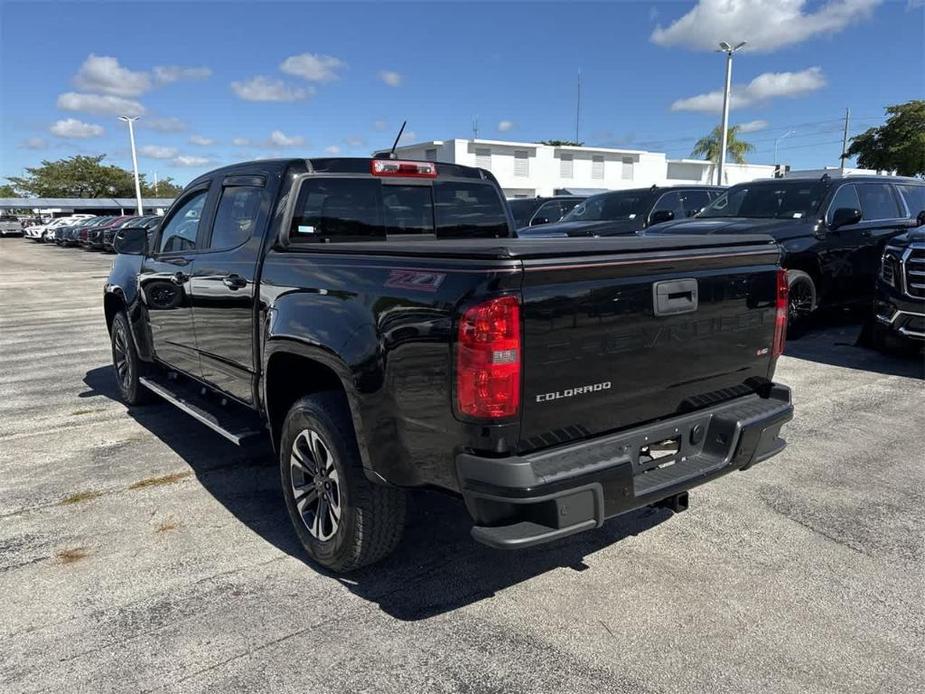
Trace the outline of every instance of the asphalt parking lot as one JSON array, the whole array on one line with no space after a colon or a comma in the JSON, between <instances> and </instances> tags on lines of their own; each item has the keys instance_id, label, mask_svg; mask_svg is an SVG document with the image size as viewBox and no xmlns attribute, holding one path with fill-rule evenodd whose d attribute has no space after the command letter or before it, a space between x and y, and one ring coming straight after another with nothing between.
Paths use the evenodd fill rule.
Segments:
<instances>
[{"instance_id":1,"label":"asphalt parking lot","mask_svg":"<svg viewBox=\"0 0 925 694\"><path fill-rule=\"evenodd\" d=\"M905 692L925 690L925 365L921 357L888 357L853 345L859 325L833 318L789 346L777 375L794 389L797 415L784 431L790 446L775 459L693 491L687 513L647 510L610 521L600 530L520 554L490 550L470 540L466 513L458 502L429 493L415 494L405 543L388 560L344 579L322 574L305 562L282 506L272 454L262 450L242 451L165 403L130 410L116 400L100 293L112 257L0 238L0 681L3 691L147 691L478 692Z\"/></svg>"}]
</instances>

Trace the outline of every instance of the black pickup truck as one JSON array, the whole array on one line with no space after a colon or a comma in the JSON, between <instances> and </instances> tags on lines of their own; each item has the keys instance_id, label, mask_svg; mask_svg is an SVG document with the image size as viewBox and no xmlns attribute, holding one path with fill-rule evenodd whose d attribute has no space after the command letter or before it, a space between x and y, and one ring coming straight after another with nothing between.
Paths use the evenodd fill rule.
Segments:
<instances>
[{"instance_id":1,"label":"black pickup truck","mask_svg":"<svg viewBox=\"0 0 925 694\"><path fill-rule=\"evenodd\" d=\"M688 488L771 457L785 446L778 430L793 416L789 390L771 380L784 340L787 294L777 246L766 236L518 240L498 182L485 170L440 163L338 158L261 161L219 169L195 179L179 196L150 240L143 229L120 229L114 242L118 255L105 287L104 304L118 387L130 405L157 393L237 444L267 434L278 452L283 495L297 535L314 561L340 572L373 562L391 551L400 538L405 514L405 487L430 487L461 495L474 521L473 537L493 547L525 547L599 526L610 516L658 502L685 508Z\"/></svg>"}]
</instances>

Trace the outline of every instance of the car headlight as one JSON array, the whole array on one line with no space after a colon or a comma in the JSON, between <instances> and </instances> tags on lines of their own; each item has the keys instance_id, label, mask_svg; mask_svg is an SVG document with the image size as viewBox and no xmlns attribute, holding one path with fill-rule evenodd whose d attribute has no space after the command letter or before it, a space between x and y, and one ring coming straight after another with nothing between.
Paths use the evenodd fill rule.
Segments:
<instances>
[{"instance_id":1,"label":"car headlight","mask_svg":"<svg viewBox=\"0 0 925 694\"><path fill-rule=\"evenodd\" d=\"M887 248L882 255L881 262L880 277L883 282L891 287L899 289L900 275L900 269L899 258L892 252L890 248Z\"/></svg>"}]
</instances>

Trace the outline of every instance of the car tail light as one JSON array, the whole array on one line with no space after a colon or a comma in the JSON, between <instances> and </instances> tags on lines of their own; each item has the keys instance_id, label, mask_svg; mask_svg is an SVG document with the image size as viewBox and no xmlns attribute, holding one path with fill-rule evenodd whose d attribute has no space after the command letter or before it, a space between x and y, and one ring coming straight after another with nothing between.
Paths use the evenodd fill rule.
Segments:
<instances>
[{"instance_id":1,"label":"car tail light","mask_svg":"<svg viewBox=\"0 0 925 694\"><path fill-rule=\"evenodd\" d=\"M405 161L395 160L375 159L371 161L371 174L377 176L390 176L435 178L437 174L436 164L429 162Z\"/></svg>"},{"instance_id":2,"label":"car tail light","mask_svg":"<svg viewBox=\"0 0 925 694\"><path fill-rule=\"evenodd\" d=\"M788 317L788 308L789 286L787 269L777 269L776 292L776 309L771 358L775 359L783 354L786 336Z\"/></svg>"},{"instance_id":3,"label":"car tail light","mask_svg":"<svg viewBox=\"0 0 925 694\"><path fill-rule=\"evenodd\" d=\"M459 322L456 352L456 399L458 412L469 417L484 419L500 419L516 415L520 407L521 344L520 307L516 296L505 296L492 299L465 310Z\"/></svg>"}]
</instances>

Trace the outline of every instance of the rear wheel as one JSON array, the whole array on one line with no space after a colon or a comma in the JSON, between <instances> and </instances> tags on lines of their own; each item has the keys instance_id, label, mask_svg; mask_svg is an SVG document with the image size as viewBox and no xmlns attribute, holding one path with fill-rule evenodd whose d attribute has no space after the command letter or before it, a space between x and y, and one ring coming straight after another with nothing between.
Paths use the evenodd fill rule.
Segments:
<instances>
[{"instance_id":1,"label":"rear wheel","mask_svg":"<svg viewBox=\"0 0 925 694\"><path fill-rule=\"evenodd\" d=\"M127 315L123 312L119 312L114 317L111 328L111 340L114 374L119 393L124 402L130 405L136 405L150 402L154 397L152 393L140 383L140 377L145 366L138 357L131 335Z\"/></svg>"},{"instance_id":2,"label":"rear wheel","mask_svg":"<svg viewBox=\"0 0 925 694\"><path fill-rule=\"evenodd\" d=\"M406 515L406 499L403 490L371 483L364 475L349 411L343 393L325 392L302 398L293 405L284 422L279 449L282 490L289 515L301 543L312 559L327 568L337 572L346 572L378 561L391 552L400 541Z\"/></svg>"},{"instance_id":3,"label":"rear wheel","mask_svg":"<svg viewBox=\"0 0 925 694\"><path fill-rule=\"evenodd\" d=\"M816 289L812 278L807 273L797 270L788 270L788 335L796 336L807 327L811 318L817 307Z\"/></svg>"}]
</instances>

